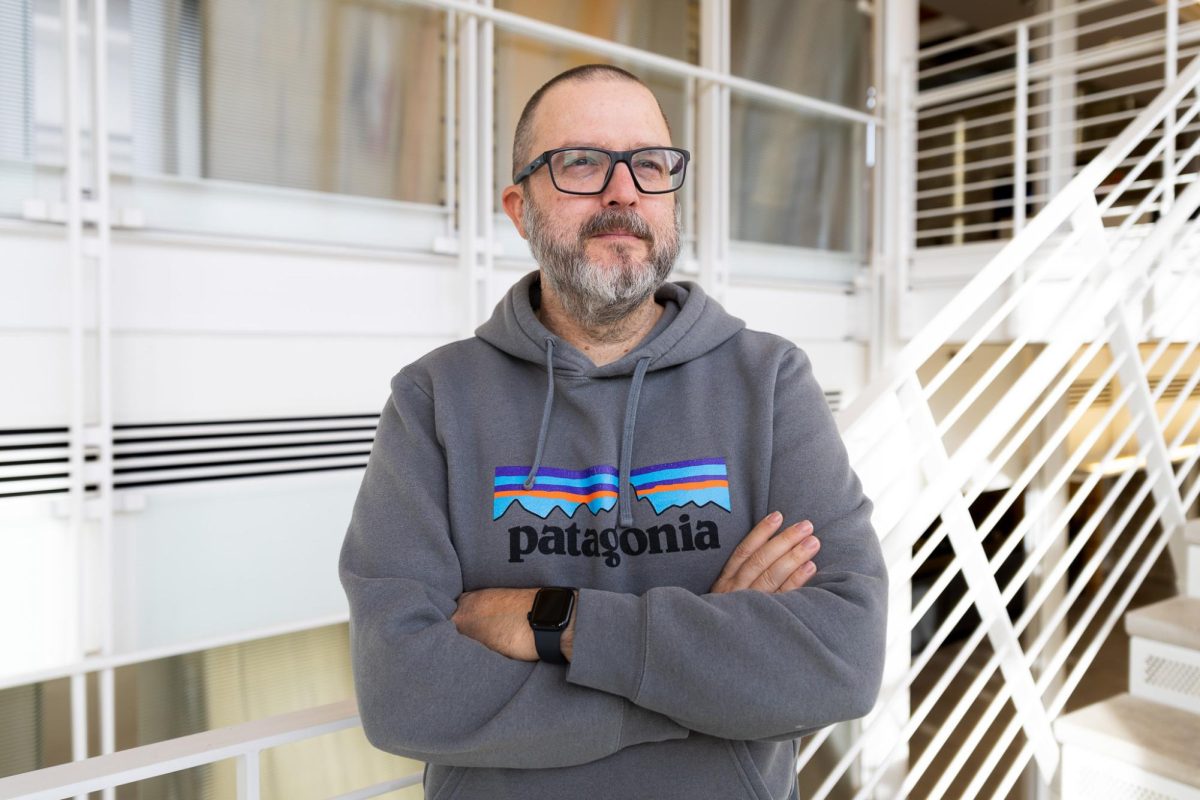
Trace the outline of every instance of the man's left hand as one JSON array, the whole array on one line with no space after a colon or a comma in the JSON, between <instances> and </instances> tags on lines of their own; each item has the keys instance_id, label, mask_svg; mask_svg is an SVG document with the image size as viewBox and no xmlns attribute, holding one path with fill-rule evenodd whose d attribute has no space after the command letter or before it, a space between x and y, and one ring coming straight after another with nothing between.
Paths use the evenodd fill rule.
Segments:
<instances>
[{"instance_id":1,"label":"man's left hand","mask_svg":"<svg viewBox=\"0 0 1200 800\"><path fill-rule=\"evenodd\" d=\"M532 588L488 588L466 592L459 596L457 609L451 617L459 632L476 640L493 650L512 659L527 661L539 661L532 630L527 617L538 589ZM572 612L572 617L561 637L561 649L566 659L571 660L575 618Z\"/></svg>"}]
</instances>

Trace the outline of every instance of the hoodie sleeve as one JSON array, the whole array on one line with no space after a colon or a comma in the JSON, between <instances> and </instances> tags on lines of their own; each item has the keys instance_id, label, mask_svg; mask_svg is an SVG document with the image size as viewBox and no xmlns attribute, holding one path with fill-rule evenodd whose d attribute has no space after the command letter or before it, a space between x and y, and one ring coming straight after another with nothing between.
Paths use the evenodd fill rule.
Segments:
<instances>
[{"instance_id":1,"label":"hoodie sleeve","mask_svg":"<svg viewBox=\"0 0 1200 800\"><path fill-rule=\"evenodd\" d=\"M886 613L887 577L879 543L870 521L872 505L864 494L806 355L794 347L782 359L775 386L768 509L782 511L786 525L810 518L821 543L815 574L803 588L775 595L749 590L699 596L681 587L655 587L638 596L582 588L578 602L573 656L566 679L571 683L610 692L706 734L736 740L796 738L816 728L867 714L875 704L882 676Z\"/></svg>"},{"instance_id":2,"label":"hoodie sleeve","mask_svg":"<svg viewBox=\"0 0 1200 800\"><path fill-rule=\"evenodd\" d=\"M362 725L369 742L382 750L429 762L456 766L530 768L561 767L593 761L635 744L685 737L689 731L665 717L618 696L566 682L566 666L512 660L459 633L451 620L462 585L460 563L450 540L445 456L436 436L432 399L402 372L392 380L392 396L385 405L340 555L339 575L349 601L352 665Z\"/></svg>"}]
</instances>

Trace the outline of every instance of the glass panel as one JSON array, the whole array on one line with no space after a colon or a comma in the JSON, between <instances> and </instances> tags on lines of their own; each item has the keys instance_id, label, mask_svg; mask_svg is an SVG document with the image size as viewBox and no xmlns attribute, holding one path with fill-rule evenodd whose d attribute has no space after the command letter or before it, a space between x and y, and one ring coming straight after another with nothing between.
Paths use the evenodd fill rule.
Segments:
<instances>
[{"instance_id":1,"label":"glass panel","mask_svg":"<svg viewBox=\"0 0 1200 800\"><path fill-rule=\"evenodd\" d=\"M793 111L734 96L731 101L731 226L733 239L856 253L863 252L860 229L867 194L863 182L863 125L800 114Z\"/></svg>"},{"instance_id":2,"label":"glass panel","mask_svg":"<svg viewBox=\"0 0 1200 800\"><path fill-rule=\"evenodd\" d=\"M0 690L0 778L70 762L70 741L69 680L58 680Z\"/></svg>"},{"instance_id":3,"label":"glass panel","mask_svg":"<svg viewBox=\"0 0 1200 800\"><path fill-rule=\"evenodd\" d=\"M555 25L693 63L699 63L698 33L699 15L699 0L592 0L582 3L577 0L496 0L494 7Z\"/></svg>"},{"instance_id":4,"label":"glass panel","mask_svg":"<svg viewBox=\"0 0 1200 800\"><path fill-rule=\"evenodd\" d=\"M277 625L301 624L346 611L346 601L334 567L361 475L349 472L278 478L230 480L145 488L148 503L140 513L115 517L114 544L118 593L116 630L117 652L132 652L151 647L186 643L216 636L234 635Z\"/></svg>"},{"instance_id":5,"label":"glass panel","mask_svg":"<svg viewBox=\"0 0 1200 800\"><path fill-rule=\"evenodd\" d=\"M857 109L863 109L871 74L872 47L870 17L858 10L855 0L731 0L731 71L736 75Z\"/></svg>"},{"instance_id":6,"label":"glass panel","mask_svg":"<svg viewBox=\"0 0 1200 800\"><path fill-rule=\"evenodd\" d=\"M732 239L736 239L856 253L864 252L861 227L865 219L866 188L863 182L865 151L862 126L794 112L741 98L735 92L731 105ZM734 0L731 10L731 69L734 74L855 109L864 109L871 72L872 50L870 20L851 0Z\"/></svg>"},{"instance_id":7,"label":"glass panel","mask_svg":"<svg viewBox=\"0 0 1200 800\"><path fill-rule=\"evenodd\" d=\"M31 0L16 0L0 4L0 217L20 216L25 200L33 195L34 180L33 163L35 144L34 89L33 11Z\"/></svg>"},{"instance_id":8,"label":"glass panel","mask_svg":"<svg viewBox=\"0 0 1200 800\"><path fill-rule=\"evenodd\" d=\"M332 211L363 212L375 224L395 206L339 205L329 194L436 205L443 201L444 144L443 13L410 5L323 0L130 0L131 169L137 177L132 198L117 181L113 195L140 208L146 227L205 231L278 237L392 246L393 239L359 241L355 234L359 226L340 224L332 231L316 221L338 218ZM321 193L278 192L278 187Z\"/></svg>"}]
</instances>

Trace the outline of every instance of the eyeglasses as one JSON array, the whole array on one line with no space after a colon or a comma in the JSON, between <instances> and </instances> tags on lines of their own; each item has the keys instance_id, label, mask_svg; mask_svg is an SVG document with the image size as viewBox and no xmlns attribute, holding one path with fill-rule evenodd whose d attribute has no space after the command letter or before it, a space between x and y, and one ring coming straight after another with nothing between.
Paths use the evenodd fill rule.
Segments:
<instances>
[{"instance_id":1,"label":"eyeglasses","mask_svg":"<svg viewBox=\"0 0 1200 800\"><path fill-rule=\"evenodd\" d=\"M638 191L644 194L663 194L676 191L682 186L690 153L684 149L665 147L649 147L623 151L612 151L599 148L556 148L544 152L518 173L512 181L518 184L542 166L547 164L554 187L560 192L579 195L596 195L604 192L618 163L626 163Z\"/></svg>"}]
</instances>

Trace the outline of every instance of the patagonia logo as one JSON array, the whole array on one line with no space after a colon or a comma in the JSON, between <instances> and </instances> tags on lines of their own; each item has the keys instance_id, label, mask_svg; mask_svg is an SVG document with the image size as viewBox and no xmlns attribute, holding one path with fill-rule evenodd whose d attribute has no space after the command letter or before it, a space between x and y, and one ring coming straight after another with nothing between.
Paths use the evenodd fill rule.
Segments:
<instances>
[{"instance_id":1,"label":"patagonia logo","mask_svg":"<svg viewBox=\"0 0 1200 800\"><path fill-rule=\"evenodd\" d=\"M593 515L616 508L619 490L619 471L611 465L597 465L579 471L540 466L531 489L525 489L524 484L531 468L527 466L502 466L495 469L493 504L493 519L499 519L514 502L544 520L556 508L571 518L580 506L586 506ZM731 510L727 469L724 459L714 458L683 461L647 466L631 470L630 477L635 499L649 501L657 516L672 507L683 507L689 503L699 507L712 503L727 511Z\"/></svg>"}]
</instances>

